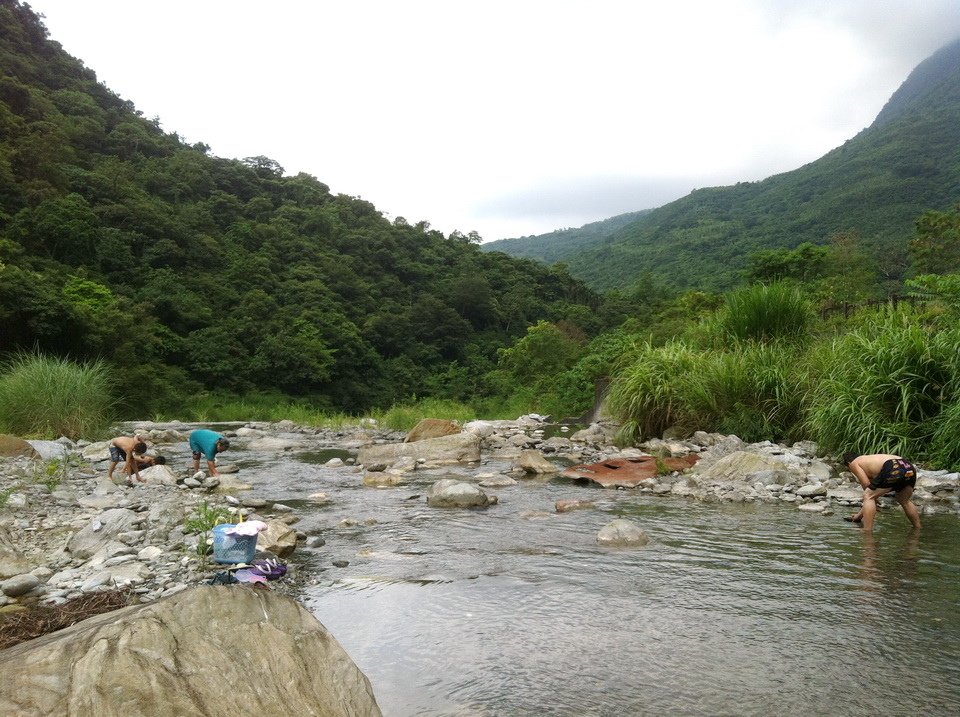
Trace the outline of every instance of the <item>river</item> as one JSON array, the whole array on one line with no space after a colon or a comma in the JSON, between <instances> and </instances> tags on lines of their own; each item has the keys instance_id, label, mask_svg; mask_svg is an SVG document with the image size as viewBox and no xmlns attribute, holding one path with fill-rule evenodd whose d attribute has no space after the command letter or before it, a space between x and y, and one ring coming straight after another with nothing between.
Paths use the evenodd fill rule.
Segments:
<instances>
[{"instance_id":1,"label":"river","mask_svg":"<svg viewBox=\"0 0 960 717\"><path fill-rule=\"evenodd\" d=\"M873 538L836 516L811 515L783 505L708 504L583 485L563 479L521 479L519 485L485 490L499 497L499 504L481 512L427 508L425 490L440 477L474 478L478 473L508 470L505 462L412 473L408 484L389 488L366 488L352 468L324 466L326 459L348 454L332 450L266 456L237 451L230 456L242 469L239 478L256 486L252 495L290 504L302 518L296 528L325 537L321 549L298 548L291 561L310 578L304 603L339 641L370 680L383 713L389 717L416 715L873 715L958 714L960 708L960 523L954 515L924 516L924 530L914 534L898 507L881 510ZM604 524L621 515L637 521L652 538L641 550L600 548L595 535ZM553 502L565 498L593 499L595 508L557 514ZM318 507L305 499L317 490L328 493L333 503ZM333 560L349 560L348 567L333 567Z\"/></svg>"}]
</instances>

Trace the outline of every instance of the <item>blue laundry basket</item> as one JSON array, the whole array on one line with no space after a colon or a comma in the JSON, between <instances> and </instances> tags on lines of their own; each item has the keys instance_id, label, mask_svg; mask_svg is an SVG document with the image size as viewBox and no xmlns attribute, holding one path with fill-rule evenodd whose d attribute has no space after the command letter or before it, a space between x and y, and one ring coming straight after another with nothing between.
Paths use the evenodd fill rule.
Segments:
<instances>
[{"instance_id":1,"label":"blue laundry basket","mask_svg":"<svg viewBox=\"0 0 960 717\"><path fill-rule=\"evenodd\" d=\"M257 535L250 536L227 534L225 530L235 527L235 524L221 524L213 527L213 556L216 563L230 564L241 563L248 563L252 561L256 551Z\"/></svg>"}]
</instances>

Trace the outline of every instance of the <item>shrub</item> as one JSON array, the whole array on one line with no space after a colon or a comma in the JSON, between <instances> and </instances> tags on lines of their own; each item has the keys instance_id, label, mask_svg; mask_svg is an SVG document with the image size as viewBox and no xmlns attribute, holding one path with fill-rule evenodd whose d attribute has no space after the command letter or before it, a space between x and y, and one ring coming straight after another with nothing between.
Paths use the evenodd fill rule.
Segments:
<instances>
[{"instance_id":1,"label":"shrub","mask_svg":"<svg viewBox=\"0 0 960 717\"><path fill-rule=\"evenodd\" d=\"M6 365L0 378L0 423L5 431L20 435L53 438L64 436L72 439L97 437L105 432L111 421L114 403L111 397L111 382L107 367L103 362L76 363L69 360L35 353L22 353L13 357Z\"/></svg>"},{"instance_id":2,"label":"shrub","mask_svg":"<svg viewBox=\"0 0 960 717\"><path fill-rule=\"evenodd\" d=\"M627 442L629 438L660 436L667 427L682 424L685 417L682 404L679 399L685 377L703 361L697 352L685 343L675 341L660 347L653 347L649 343L637 349L632 355L632 360L615 375L608 391L607 407L624 425L624 433L617 441Z\"/></svg>"},{"instance_id":3,"label":"shrub","mask_svg":"<svg viewBox=\"0 0 960 717\"><path fill-rule=\"evenodd\" d=\"M731 341L753 341L766 342L778 340L793 340L805 337L813 319L812 308L800 289L787 283L778 282L767 285L757 284L736 290L726 295L724 305L708 323L709 332L715 340L725 343Z\"/></svg>"},{"instance_id":4,"label":"shrub","mask_svg":"<svg viewBox=\"0 0 960 717\"><path fill-rule=\"evenodd\" d=\"M736 346L728 351L709 351L702 354L697 369L685 377L680 392L686 423L704 430L736 435L747 441L793 437L802 421L803 374L799 352L787 346L749 343Z\"/></svg>"},{"instance_id":5,"label":"shrub","mask_svg":"<svg viewBox=\"0 0 960 717\"><path fill-rule=\"evenodd\" d=\"M887 452L918 458L929 455L934 428L943 406L944 391L955 382L957 342L937 336L921 325L912 312L874 314L862 327L819 348L812 356L810 389L805 399L807 407L806 424L811 437L828 449L866 453Z\"/></svg>"}]
</instances>

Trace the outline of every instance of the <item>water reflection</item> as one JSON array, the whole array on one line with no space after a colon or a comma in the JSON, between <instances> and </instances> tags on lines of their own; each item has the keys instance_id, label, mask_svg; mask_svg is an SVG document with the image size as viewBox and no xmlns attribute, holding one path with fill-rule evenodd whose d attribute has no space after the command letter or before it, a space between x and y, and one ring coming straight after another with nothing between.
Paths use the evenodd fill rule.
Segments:
<instances>
[{"instance_id":1,"label":"water reflection","mask_svg":"<svg viewBox=\"0 0 960 717\"><path fill-rule=\"evenodd\" d=\"M882 525L871 536L837 518L809 515L784 506L710 505L579 485L566 481L522 481L517 486L493 489L501 503L485 511L431 510L420 497L434 479L451 473L471 481L479 473L506 470L500 463L412 474L408 485L368 489L351 467L331 468L286 454L268 457L241 477L257 486L255 494L297 505L303 530L322 533L327 544L318 550L299 549L294 557L317 580L304 600L369 677L385 715L763 715L837 715L900 714L905 700L937 715L960 710L958 686L960 523L954 516L929 516L922 531L912 532L898 524ZM643 550L611 550L596 546L596 531L618 515L638 521L653 539ZM552 510L556 499L594 500L595 509L558 514ZM319 508L303 498L316 491L327 492L333 503ZM334 560L349 560L347 568L331 567Z\"/></svg>"}]
</instances>

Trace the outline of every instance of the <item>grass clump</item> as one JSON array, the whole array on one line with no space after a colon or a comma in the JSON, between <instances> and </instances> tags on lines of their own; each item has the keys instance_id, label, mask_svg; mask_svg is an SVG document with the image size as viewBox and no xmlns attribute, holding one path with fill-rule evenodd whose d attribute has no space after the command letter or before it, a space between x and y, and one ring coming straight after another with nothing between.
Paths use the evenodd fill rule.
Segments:
<instances>
[{"instance_id":1,"label":"grass clump","mask_svg":"<svg viewBox=\"0 0 960 717\"><path fill-rule=\"evenodd\" d=\"M641 437L660 436L666 428L676 425L682 425L687 418L682 400L683 384L689 374L694 371L701 361L699 352L683 342L675 341L661 347L655 347L648 343L638 348L632 355L632 359L612 380L608 394L608 409L621 420L623 426L617 440L626 443Z\"/></svg>"},{"instance_id":2,"label":"grass clump","mask_svg":"<svg viewBox=\"0 0 960 717\"><path fill-rule=\"evenodd\" d=\"M729 351L705 351L700 356L696 369L686 376L681 385L680 397L685 424L705 430L736 435L747 441L794 437L802 420L803 377L800 352L784 344L750 343L733 346Z\"/></svg>"},{"instance_id":3,"label":"grass clump","mask_svg":"<svg viewBox=\"0 0 960 717\"><path fill-rule=\"evenodd\" d=\"M53 439L63 435L74 440L83 437L103 436L112 419L113 401L110 396L111 382L106 364L100 361L81 363L37 353L21 353L9 360L0 373L0 430L18 435Z\"/></svg>"},{"instance_id":4,"label":"grass clump","mask_svg":"<svg viewBox=\"0 0 960 717\"><path fill-rule=\"evenodd\" d=\"M206 502L202 502L195 508L194 512L184 523L184 528L187 533L206 533L213 529L216 525L230 523L233 518L229 510L223 507L212 507Z\"/></svg>"},{"instance_id":5,"label":"grass clump","mask_svg":"<svg viewBox=\"0 0 960 717\"><path fill-rule=\"evenodd\" d=\"M748 342L736 345L729 350L697 350L684 343L673 343L666 346L641 350L613 381L608 399L608 408L624 423L617 440L622 446L643 437L659 437L669 426L691 431L696 429L734 434L751 441L794 434L802 416L802 373L797 371L798 351L786 345Z\"/></svg>"},{"instance_id":6,"label":"grass clump","mask_svg":"<svg viewBox=\"0 0 960 717\"><path fill-rule=\"evenodd\" d=\"M433 418L457 421L462 424L476 418L476 412L470 407L457 401L429 398L407 404L395 405L383 413L375 413L372 417L377 420L380 425L393 430L410 430L422 420L428 418Z\"/></svg>"},{"instance_id":7,"label":"grass clump","mask_svg":"<svg viewBox=\"0 0 960 717\"><path fill-rule=\"evenodd\" d=\"M734 291L726 295L724 304L708 323L708 331L718 341L725 344L734 341L744 342L748 341L765 342L785 340L791 341L805 338L814 319L814 315L810 304L798 287L782 282L767 284L757 284Z\"/></svg>"},{"instance_id":8,"label":"grass clump","mask_svg":"<svg viewBox=\"0 0 960 717\"><path fill-rule=\"evenodd\" d=\"M185 532L199 534L195 551L198 558L205 564L207 557L212 551L213 538L210 534L214 527L221 524L230 524L234 522L233 516L227 508L221 507L212 507L205 501L196 506L193 514L185 520L184 525Z\"/></svg>"},{"instance_id":9,"label":"grass clump","mask_svg":"<svg viewBox=\"0 0 960 717\"><path fill-rule=\"evenodd\" d=\"M951 385L955 385L956 353L960 347L954 337L935 335L910 312L877 314L860 328L821 347L810 362L813 369L807 399L807 427L810 437L829 449L863 452L886 452L919 458L937 452L935 437L939 426L942 440L952 413L948 411L942 418L944 399Z\"/></svg>"}]
</instances>

